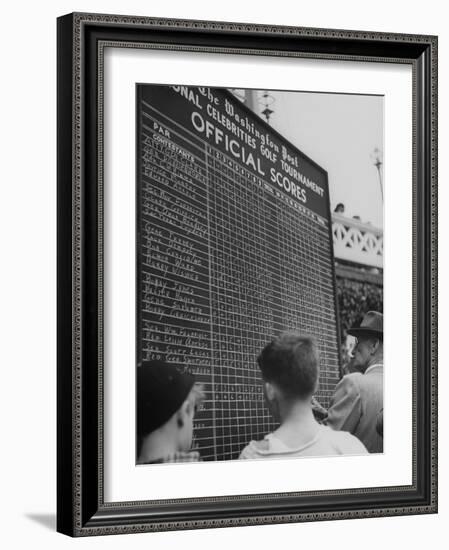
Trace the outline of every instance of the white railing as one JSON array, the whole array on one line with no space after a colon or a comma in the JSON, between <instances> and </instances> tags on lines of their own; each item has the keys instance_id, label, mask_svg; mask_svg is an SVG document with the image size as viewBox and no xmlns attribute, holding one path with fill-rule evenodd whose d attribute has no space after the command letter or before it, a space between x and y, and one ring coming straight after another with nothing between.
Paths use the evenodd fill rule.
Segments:
<instances>
[{"instance_id":1,"label":"white railing","mask_svg":"<svg viewBox=\"0 0 449 550\"><path fill-rule=\"evenodd\" d=\"M346 217L339 214L332 213L332 227L334 250L334 255L336 259L340 259L379 268L383 268L383 230L375 227L370 224L363 223L355 219Z\"/></svg>"}]
</instances>

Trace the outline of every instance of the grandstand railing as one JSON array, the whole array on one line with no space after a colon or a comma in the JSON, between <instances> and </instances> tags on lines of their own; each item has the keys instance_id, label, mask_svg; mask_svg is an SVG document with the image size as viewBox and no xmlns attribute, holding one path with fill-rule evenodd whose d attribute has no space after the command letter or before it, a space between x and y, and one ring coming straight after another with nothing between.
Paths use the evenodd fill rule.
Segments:
<instances>
[{"instance_id":1,"label":"grandstand railing","mask_svg":"<svg viewBox=\"0 0 449 550\"><path fill-rule=\"evenodd\" d=\"M362 222L356 219L347 217L333 212L332 217L332 227L334 251L335 258L373 267L379 268L383 268L383 230Z\"/></svg>"}]
</instances>

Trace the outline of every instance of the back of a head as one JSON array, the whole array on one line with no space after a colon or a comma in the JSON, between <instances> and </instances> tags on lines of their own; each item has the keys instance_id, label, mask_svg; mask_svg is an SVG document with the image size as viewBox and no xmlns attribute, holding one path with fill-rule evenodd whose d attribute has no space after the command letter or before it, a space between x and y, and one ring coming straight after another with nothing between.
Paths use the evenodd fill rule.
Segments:
<instances>
[{"instance_id":1,"label":"back of a head","mask_svg":"<svg viewBox=\"0 0 449 550\"><path fill-rule=\"evenodd\" d=\"M157 360L152 361L144 361L141 366L137 368L137 432L139 437L143 437L160 427L171 418L187 398L194 384L194 377L189 374L180 372L174 365Z\"/></svg>"},{"instance_id":2,"label":"back of a head","mask_svg":"<svg viewBox=\"0 0 449 550\"><path fill-rule=\"evenodd\" d=\"M264 347L258 358L258 362L264 381L274 384L286 398L295 398L306 399L316 391L319 374L319 356L315 338L294 332L283 332Z\"/></svg>"}]
</instances>

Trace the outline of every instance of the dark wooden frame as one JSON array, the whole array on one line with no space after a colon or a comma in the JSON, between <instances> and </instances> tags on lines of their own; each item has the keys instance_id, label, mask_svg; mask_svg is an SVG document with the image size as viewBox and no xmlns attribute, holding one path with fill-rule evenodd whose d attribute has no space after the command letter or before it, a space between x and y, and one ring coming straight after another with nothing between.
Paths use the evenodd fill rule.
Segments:
<instances>
[{"instance_id":1,"label":"dark wooden frame","mask_svg":"<svg viewBox=\"0 0 449 550\"><path fill-rule=\"evenodd\" d=\"M437 134L437 38L433 36L390 34L353 31L284 27L87 14L72 14L58 18L58 427L58 469L57 530L72 536L78 536L290 522L426 513L437 512ZM102 341L102 110L102 47L111 43L125 47L132 46L198 51L222 51L229 54L275 55L411 64L413 71L413 482L410 486L262 495L243 495L162 501L104 503L102 471L103 380Z\"/></svg>"}]
</instances>

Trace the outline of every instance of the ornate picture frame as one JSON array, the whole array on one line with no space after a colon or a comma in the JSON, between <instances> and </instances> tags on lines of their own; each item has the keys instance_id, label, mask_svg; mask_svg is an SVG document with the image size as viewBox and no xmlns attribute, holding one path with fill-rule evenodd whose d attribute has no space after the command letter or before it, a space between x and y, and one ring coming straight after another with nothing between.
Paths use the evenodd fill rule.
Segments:
<instances>
[{"instance_id":1,"label":"ornate picture frame","mask_svg":"<svg viewBox=\"0 0 449 550\"><path fill-rule=\"evenodd\" d=\"M429 513L437 512L437 38L433 36L390 34L356 31L302 28L75 13L58 18L58 388L58 483L57 530L71 536L80 536L219 527ZM219 496L212 494L203 497L154 499L150 486L146 500L105 501L104 471L104 397L105 393L104 374L104 203L103 141L104 137L104 53L106 47L213 53L261 57L333 60L363 63L404 64L412 69L412 222L412 312L412 480L412 484L290 492L265 492Z\"/></svg>"}]
</instances>

